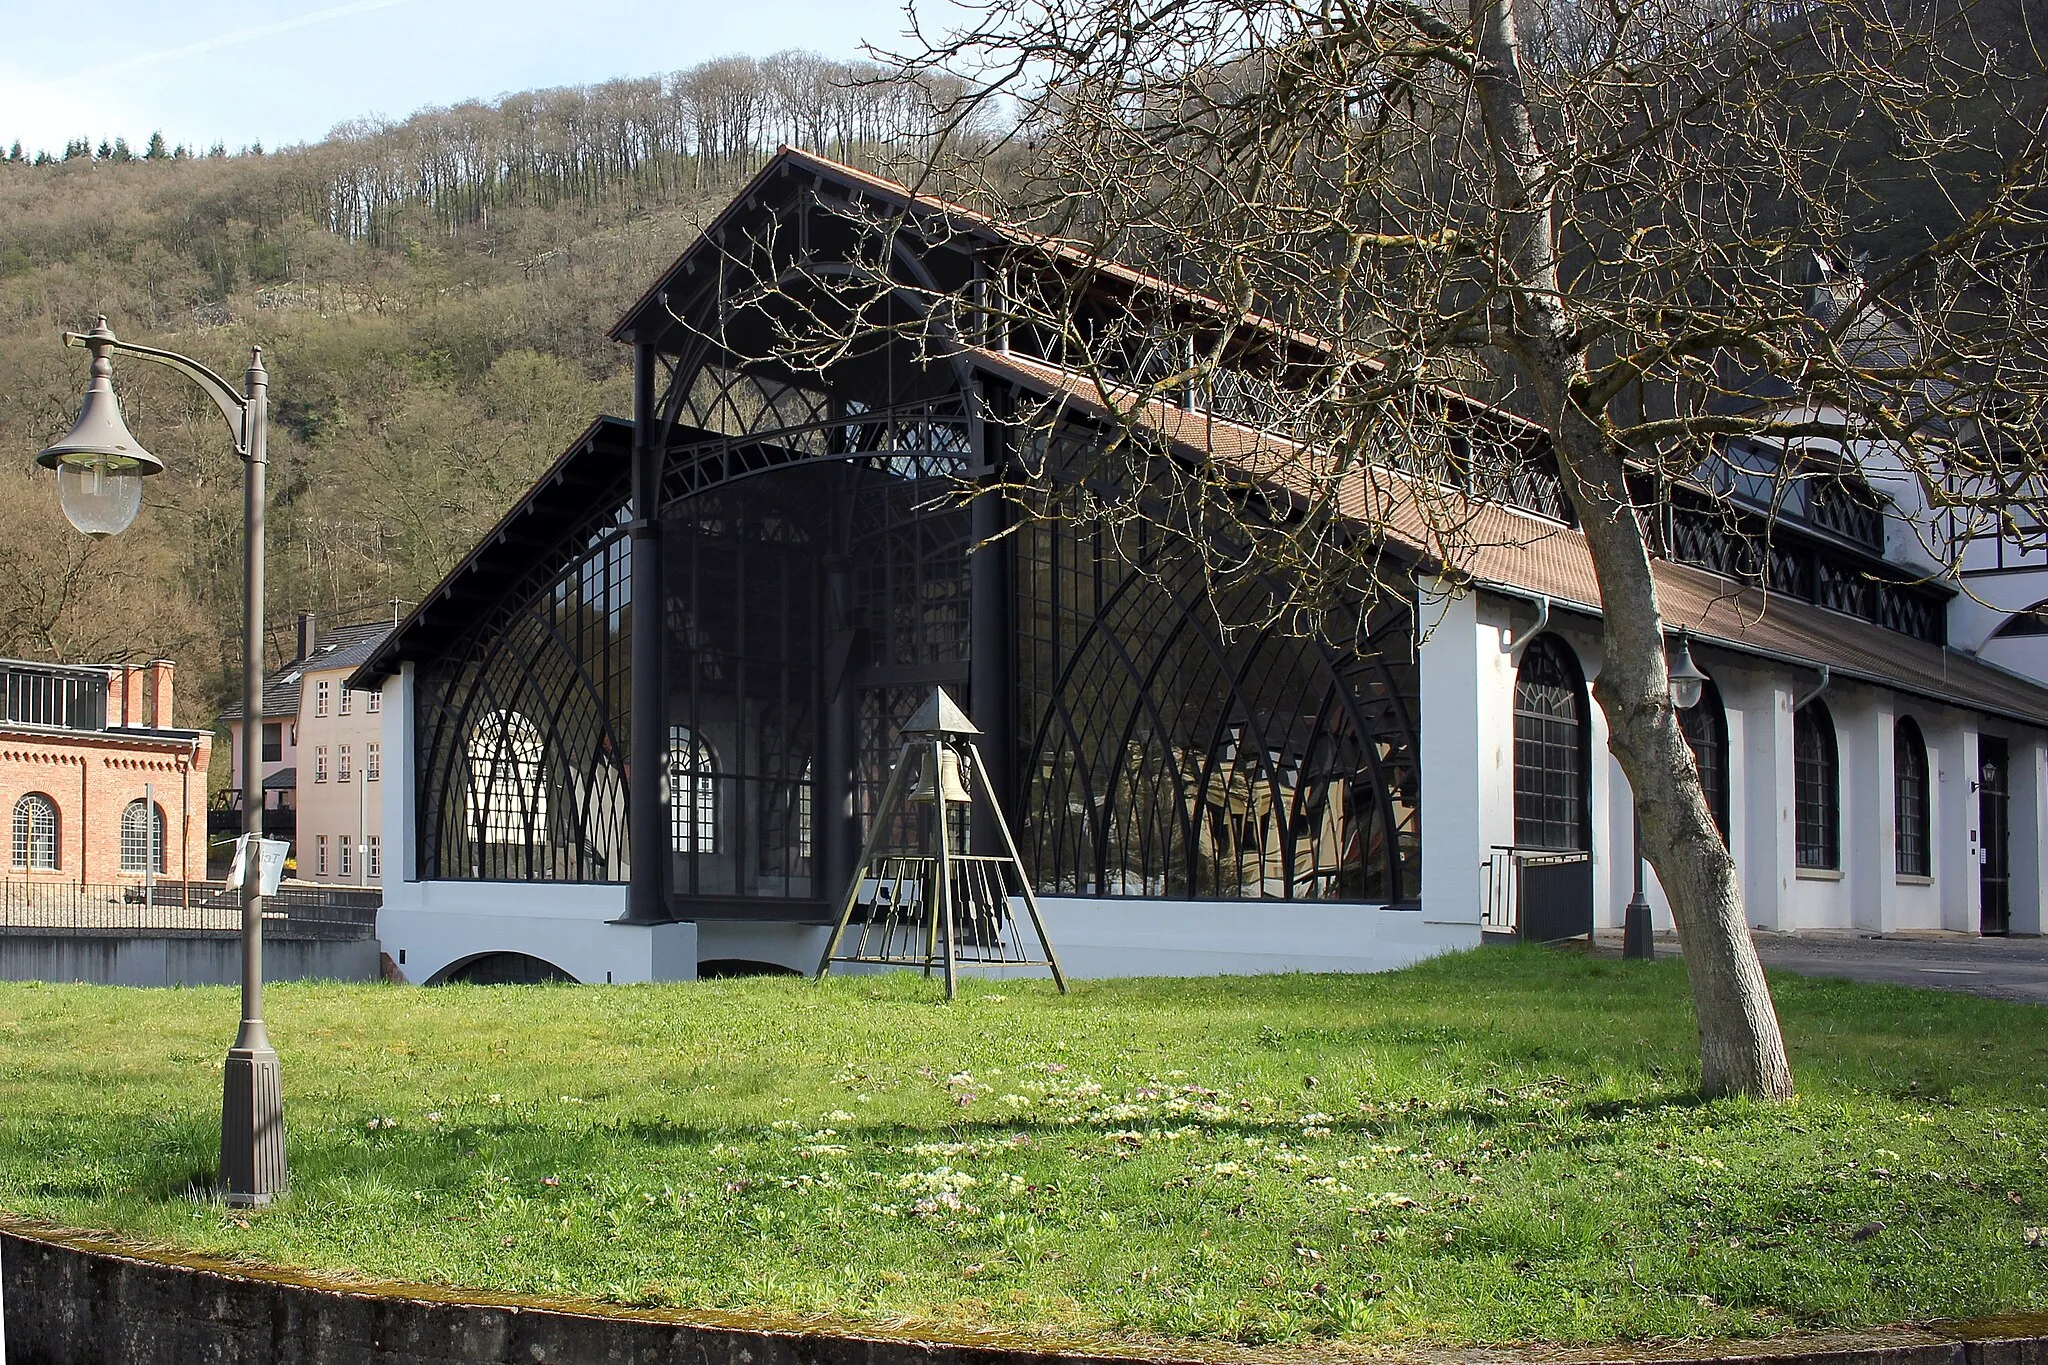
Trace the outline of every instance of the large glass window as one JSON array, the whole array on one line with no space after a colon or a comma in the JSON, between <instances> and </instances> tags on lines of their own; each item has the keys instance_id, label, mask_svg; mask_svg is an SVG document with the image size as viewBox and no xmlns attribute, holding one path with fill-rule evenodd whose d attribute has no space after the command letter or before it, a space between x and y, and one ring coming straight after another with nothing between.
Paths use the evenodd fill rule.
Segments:
<instances>
[{"instance_id":1,"label":"large glass window","mask_svg":"<svg viewBox=\"0 0 2048 1365\"><path fill-rule=\"evenodd\" d=\"M1830 870L1840 867L1839 818L1839 777L1837 740L1831 716L1823 702L1815 700L1800 708L1794 715L1795 831L1796 863L1799 868Z\"/></svg>"},{"instance_id":2,"label":"large glass window","mask_svg":"<svg viewBox=\"0 0 2048 1365\"><path fill-rule=\"evenodd\" d=\"M1570 650L1555 635L1540 635L1526 647L1517 675L1514 706L1514 757L1515 845L1534 850L1578 851L1588 847L1587 788L1589 738L1582 675Z\"/></svg>"},{"instance_id":3,"label":"large glass window","mask_svg":"<svg viewBox=\"0 0 2048 1365\"><path fill-rule=\"evenodd\" d=\"M1709 679L1703 684L1700 699L1694 706L1678 712L1679 724L1694 758L1708 807L1724 842L1728 839L1730 791L1728 730L1724 706L1716 685Z\"/></svg>"},{"instance_id":4,"label":"large glass window","mask_svg":"<svg viewBox=\"0 0 2048 1365\"><path fill-rule=\"evenodd\" d=\"M1096 519L1065 516L1026 524L1018 533L1020 712L1025 770L1020 774L1022 849L1039 887L1050 893L1187 898L1277 898L1389 902L1419 894L1419 822L1414 715L1416 689L1407 594L1362 592L1349 618L1307 639L1276 628L1223 628L1262 619L1265 585L1216 586L1180 540L1156 527L1106 528Z\"/></svg>"},{"instance_id":5,"label":"large glass window","mask_svg":"<svg viewBox=\"0 0 2048 1365\"><path fill-rule=\"evenodd\" d=\"M548 794L543 778L544 745L539 731L529 720L513 711L498 711L481 718L469 743L471 823L485 843L527 845L543 834L547 828Z\"/></svg>"},{"instance_id":6,"label":"large glass window","mask_svg":"<svg viewBox=\"0 0 2048 1365\"><path fill-rule=\"evenodd\" d=\"M819 742L821 675L828 644L841 682L853 678L873 641L830 621L824 586L828 561L839 564L858 468L837 463L777 471L680 501L663 514L671 846L668 889L673 897L808 898L815 894L806 832L790 816L809 801L811 763Z\"/></svg>"},{"instance_id":7,"label":"large glass window","mask_svg":"<svg viewBox=\"0 0 2048 1365\"><path fill-rule=\"evenodd\" d=\"M1896 872L1902 876L1931 876L1931 822L1928 758L1923 737L1914 719L1902 716L1895 724L1894 743Z\"/></svg>"},{"instance_id":8,"label":"large glass window","mask_svg":"<svg viewBox=\"0 0 2048 1365\"><path fill-rule=\"evenodd\" d=\"M151 871L161 874L166 870L166 819L162 806L137 798L124 807L120 829L120 867L123 872L136 873Z\"/></svg>"},{"instance_id":9,"label":"large glass window","mask_svg":"<svg viewBox=\"0 0 2048 1365\"><path fill-rule=\"evenodd\" d=\"M50 798L40 793L30 793L18 800L13 813L13 864L17 869L54 870L59 866L59 828L57 807Z\"/></svg>"},{"instance_id":10,"label":"large glass window","mask_svg":"<svg viewBox=\"0 0 2048 1365\"><path fill-rule=\"evenodd\" d=\"M718 853L717 788L718 759L708 742L698 737L686 726L670 726L669 755L669 786L673 847L675 852L710 854Z\"/></svg>"},{"instance_id":11,"label":"large glass window","mask_svg":"<svg viewBox=\"0 0 2048 1365\"><path fill-rule=\"evenodd\" d=\"M567 543L534 555L529 577L475 608L471 630L418 670L418 743L421 760L419 869L424 878L618 882L628 878L624 762L630 706L630 544L618 504L563 532Z\"/></svg>"}]
</instances>

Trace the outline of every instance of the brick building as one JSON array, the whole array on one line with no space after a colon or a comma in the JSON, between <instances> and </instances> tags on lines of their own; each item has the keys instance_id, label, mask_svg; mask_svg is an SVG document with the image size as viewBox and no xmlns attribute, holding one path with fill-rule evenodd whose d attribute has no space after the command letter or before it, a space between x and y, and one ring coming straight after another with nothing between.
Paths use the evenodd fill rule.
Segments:
<instances>
[{"instance_id":1,"label":"brick building","mask_svg":"<svg viewBox=\"0 0 2048 1365\"><path fill-rule=\"evenodd\" d=\"M212 738L210 732L173 728L173 663L162 659L143 665L67 666L0 659L0 690L4 690L4 714L0 714L0 798L10 813L9 880L86 885L141 881L149 873L182 881L205 877L207 774Z\"/></svg>"}]
</instances>

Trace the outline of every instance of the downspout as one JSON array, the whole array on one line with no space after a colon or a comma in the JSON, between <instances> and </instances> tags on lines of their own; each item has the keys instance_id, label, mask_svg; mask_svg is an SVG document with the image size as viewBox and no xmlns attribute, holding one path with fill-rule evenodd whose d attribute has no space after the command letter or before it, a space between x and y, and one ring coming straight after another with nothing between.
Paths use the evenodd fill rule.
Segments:
<instances>
[{"instance_id":1,"label":"downspout","mask_svg":"<svg viewBox=\"0 0 2048 1365\"><path fill-rule=\"evenodd\" d=\"M1831 682L1831 670L1828 664L1822 663L1818 665L1819 680L1812 690L1794 700L1791 708L1794 714L1827 691Z\"/></svg>"},{"instance_id":2,"label":"downspout","mask_svg":"<svg viewBox=\"0 0 2048 1365\"><path fill-rule=\"evenodd\" d=\"M1526 601L1532 601L1537 605L1538 613L1535 622L1525 631L1513 637L1506 646L1506 652L1512 654L1519 650L1547 627L1551 609L1551 599L1546 595L1538 595L1519 599Z\"/></svg>"}]
</instances>

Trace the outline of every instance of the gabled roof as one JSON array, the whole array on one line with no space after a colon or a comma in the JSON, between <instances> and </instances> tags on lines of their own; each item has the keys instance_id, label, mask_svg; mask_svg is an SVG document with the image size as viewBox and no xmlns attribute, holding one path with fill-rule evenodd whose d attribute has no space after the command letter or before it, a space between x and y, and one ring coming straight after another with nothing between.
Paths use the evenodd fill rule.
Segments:
<instances>
[{"instance_id":1,"label":"gabled roof","mask_svg":"<svg viewBox=\"0 0 2048 1365\"><path fill-rule=\"evenodd\" d=\"M419 657L423 642L438 643L467 620L463 606L529 569L537 546L558 541L568 523L587 515L593 499L610 489L624 487L629 473L633 423L616 417L599 416L532 485L529 490L409 614L368 649L360 665L345 681L350 688L369 689L378 686L404 659Z\"/></svg>"},{"instance_id":2,"label":"gabled roof","mask_svg":"<svg viewBox=\"0 0 2048 1365\"><path fill-rule=\"evenodd\" d=\"M336 627L319 637L311 654L295 659L274 671L265 678L262 701L264 719L296 719L300 709L304 676L309 672L325 671L358 663L393 630L392 623L381 621ZM242 718L243 708L237 704L221 712L218 723L225 724Z\"/></svg>"},{"instance_id":3,"label":"gabled roof","mask_svg":"<svg viewBox=\"0 0 2048 1365\"><path fill-rule=\"evenodd\" d=\"M1247 328L1311 353L1326 352L1323 341L1256 314L1236 314L1218 301L1172 281L1107 260L1084 243L1022 229L989 213L785 144L626 312L610 331L612 339L630 342L682 277L719 249L717 243L734 220L757 201L766 185L794 171L801 171L912 220L922 218L943 226L947 235L1024 252L1085 271L1093 277L1214 315L1218 322Z\"/></svg>"},{"instance_id":4,"label":"gabled roof","mask_svg":"<svg viewBox=\"0 0 2048 1365\"><path fill-rule=\"evenodd\" d=\"M368 658L396 627L396 622L381 621L337 629L321 639L313 654L302 662L307 673L346 669L352 670Z\"/></svg>"}]
</instances>

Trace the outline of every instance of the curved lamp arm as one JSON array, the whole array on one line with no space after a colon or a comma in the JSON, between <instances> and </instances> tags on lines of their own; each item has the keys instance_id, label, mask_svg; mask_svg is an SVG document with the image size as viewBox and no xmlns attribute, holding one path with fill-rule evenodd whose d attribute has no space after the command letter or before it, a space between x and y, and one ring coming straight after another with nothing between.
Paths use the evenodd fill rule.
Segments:
<instances>
[{"instance_id":1,"label":"curved lamp arm","mask_svg":"<svg viewBox=\"0 0 2048 1365\"><path fill-rule=\"evenodd\" d=\"M216 404L231 429L237 452L245 458L249 455L246 415L250 401L220 376L202 363L173 352L123 341L106 336L66 332L63 337L67 345L89 349L100 347L129 354L164 365L181 373L196 383Z\"/></svg>"}]
</instances>

